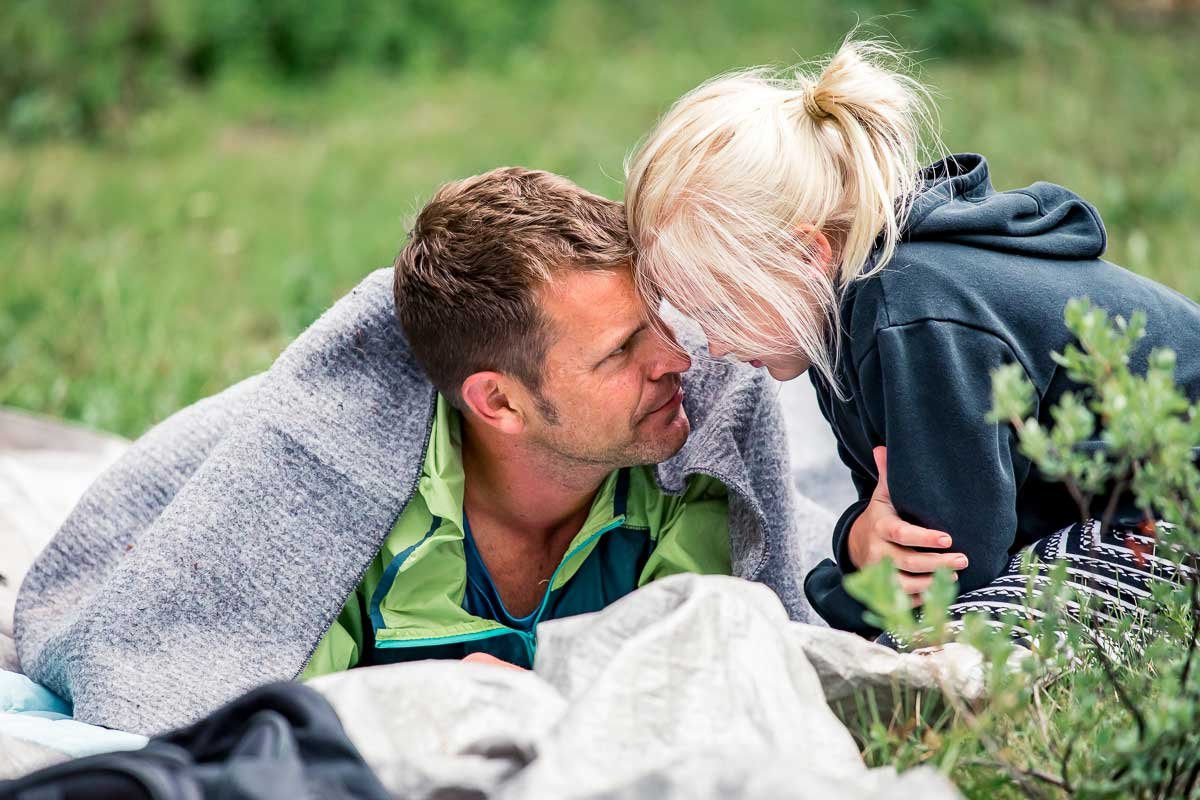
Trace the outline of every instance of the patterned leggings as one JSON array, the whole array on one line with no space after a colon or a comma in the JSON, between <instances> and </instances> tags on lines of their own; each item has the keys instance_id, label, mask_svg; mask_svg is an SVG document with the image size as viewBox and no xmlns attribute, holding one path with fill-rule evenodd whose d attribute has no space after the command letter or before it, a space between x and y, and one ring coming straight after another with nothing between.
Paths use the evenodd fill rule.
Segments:
<instances>
[{"instance_id":1,"label":"patterned leggings","mask_svg":"<svg viewBox=\"0 0 1200 800\"><path fill-rule=\"evenodd\" d=\"M1164 545L1155 538L1128 527L1113 527L1102 534L1100 520L1091 519L1072 525L1040 540L1014 554L1003 573L988 585L962 594L949 607L950 629L961 629L964 616L974 612L984 612L995 626L1013 623L1011 634L1017 643L1028 646L1030 641L1029 620L1044 617L1044 612L1030 605L1030 592L1036 595L1051 582L1050 575L1056 564L1066 562L1067 584L1076 594L1058 613L1078 617L1083 611L1105 622L1145 613L1139 602L1151 595L1151 586L1158 581L1184 582L1195 575L1194 567L1177 564L1162 556ZM885 632L877 641L895 649L907 649L905 643ZM1035 556L1032 589L1029 574L1021 570L1028 551Z\"/></svg>"}]
</instances>

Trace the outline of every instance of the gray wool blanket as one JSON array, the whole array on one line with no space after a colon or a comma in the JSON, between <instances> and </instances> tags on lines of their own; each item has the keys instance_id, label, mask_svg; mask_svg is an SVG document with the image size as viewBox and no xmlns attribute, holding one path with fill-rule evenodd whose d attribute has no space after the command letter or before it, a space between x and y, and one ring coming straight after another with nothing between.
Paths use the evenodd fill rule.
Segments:
<instances>
[{"instance_id":1,"label":"gray wool blanket","mask_svg":"<svg viewBox=\"0 0 1200 800\"><path fill-rule=\"evenodd\" d=\"M390 269L375 271L293 342L267 371L182 410L145 434L91 486L27 574L15 608L15 635L22 668L29 676L73 702L78 720L151 735L193 721L264 681L295 679L356 585L416 487L431 425L436 394L414 362L393 315ZM802 543L818 533L799 530L790 493L785 438L774 385L760 371L701 358L685 377L686 405L694 430L683 450L656 470L663 491L679 494L692 473L715 475L730 488L730 531L734 574L772 587L793 619L808 622L812 613L804 599ZM826 529L832 520L814 507L800 522ZM685 345L696 350L699 338L681 329Z\"/></svg>"}]
</instances>

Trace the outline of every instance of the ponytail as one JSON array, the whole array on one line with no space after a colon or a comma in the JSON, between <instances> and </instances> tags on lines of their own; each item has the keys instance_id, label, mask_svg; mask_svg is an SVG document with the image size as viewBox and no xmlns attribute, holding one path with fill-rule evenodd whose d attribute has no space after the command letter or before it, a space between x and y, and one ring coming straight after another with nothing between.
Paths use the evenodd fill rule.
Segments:
<instances>
[{"instance_id":1,"label":"ponytail","mask_svg":"<svg viewBox=\"0 0 1200 800\"><path fill-rule=\"evenodd\" d=\"M902 70L900 53L883 42L854 40L851 35L828 61L784 75L764 67L732 73L705 83L676 102L627 163L625 199L631 234L639 251L636 274L638 287L649 303L661 297L698 321L711 335L747 354L802 354L833 386L838 324L837 298L844 287L883 268L892 257L919 186L922 132L934 125L928 90ZM835 263L823 270L802 232L812 229L822 232L835 244Z\"/></svg>"},{"instance_id":2,"label":"ponytail","mask_svg":"<svg viewBox=\"0 0 1200 800\"><path fill-rule=\"evenodd\" d=\"M796 77L803 111L812 126L835 126L842 139L842 152L835 153L842 176L842 208L831 210L828 221L844 230L838 274L843 284L878 271L890 261L919 188L921 130L934 127L928 91L917 81L899 71L900 56L881 42L847 40L815 77L800 72ZM882 237L879 255L868 270L868 263L878 238Z\"/></svg>"}]
</instances>

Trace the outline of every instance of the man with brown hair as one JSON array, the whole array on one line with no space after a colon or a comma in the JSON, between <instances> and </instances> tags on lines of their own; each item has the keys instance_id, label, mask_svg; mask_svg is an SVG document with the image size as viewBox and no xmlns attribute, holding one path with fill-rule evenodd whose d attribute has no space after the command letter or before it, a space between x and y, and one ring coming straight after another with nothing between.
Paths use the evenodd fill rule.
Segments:
<instances>
[{"instance_id":1,"label":"man with brown hair","mask_svg":"<svg viewBox=\"0 0 1200 800\"><path fill-rule=\"evenodd\" d=\"M718 480L693 475L681 497L666 496L656 485L651 467L679 452L689 434L689 419L683 407L682 375L692 361L675 340L656 334L655 311L641 307L631 281L631 249L621 205L584 191L560 176L521 168L505 168L444 186L422 210L394 267L395 310L414 356L439 394L421 482L344 611L308 663L307 676L362 664L433 657L493 658L531 667L538 621L600 609L648 581L677 572L730 573L726 489Z\"/></svg>"}]
</instances>

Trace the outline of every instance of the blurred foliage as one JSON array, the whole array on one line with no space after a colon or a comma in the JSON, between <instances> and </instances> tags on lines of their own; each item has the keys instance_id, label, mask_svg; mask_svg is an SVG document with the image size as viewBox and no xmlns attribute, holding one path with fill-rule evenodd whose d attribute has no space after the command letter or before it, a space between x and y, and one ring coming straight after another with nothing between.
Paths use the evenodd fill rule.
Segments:
<instances>
[{"instance_id":1,"label":"blurred foliage","mask_svg":"<svg viewBox=\"0 0 1200 800\"><path fill-rule=\"evenodd\" d=\"M524 43L536 40L550 4L533 0L439 2L435 0L343 0L315 3L300 0L76 0L15 0L0 11L0 102L10 135L26 139L55 134L94 136L159 98L166 81L205 83L229 67L250 65L287 80L312 79L352 61L395 69L423 65L499 64Z\"/></svg>"},{"instance_id":2,"label":"blurred foliage","mask_svg":"<svg viewBox=\"0 0 1200 800\"><path fill-rule=\"evenodd\" d=\"M845 2L757 0L495 2L346 4L161 0L133 2L11 0L0 9L0 167L0 403L73 419L132 437L174 410L269 365L285 344L371 269L388 265L402 244L410 216L440 183L504 164L528 164L562 173L595 192L619 198L623 158L677 96L717 73L754 64L789 64L829 53L858 21L917 52L922 77L937 90L945 143L950 150L984 152L1000 189L1046 179L1071 187L1096 204L1108 226L1112 260L1200 297L1200 243L1193 228L1200 211L1200 104L1192 102L1200 66L1194 15L1148 16L1080 0L1006 3L977 24L988 3L907 0Z\"/></svg>"},{"instance_id":3,"label":"blurred foliage","mask_svg":"<svg viewBox=\"0 0 1200 800\"><path fill-rule=\"evenodd\" d=\"M479 66L502 70L526 49L544 47L555 32L549 23L563 7L587 3L543 0L328 0L317 3L295 0L13 0L0 9L0 120L10 137L27 140L53 135L96 137L160 98L170 83L205 84L227 69L251 66L285 81L312 80L349 63L397 72ZM855 19L875 20L924 56L986 59L1016 56L1032 38L1009 10L1016 4L990 0L854 0L844 3L797 0L791 2L701 3L614 1L603 6L614 29L626 36L686 29L689 17L736 30L788 11L822 32L844 32ZM1139 3L1059 0L1047 4L1067 9L1080 18L1110 17L1117 11L1128 15ZM575 35L589 37L596 31L576 31Z\"/></svg>"}]
</instances>

